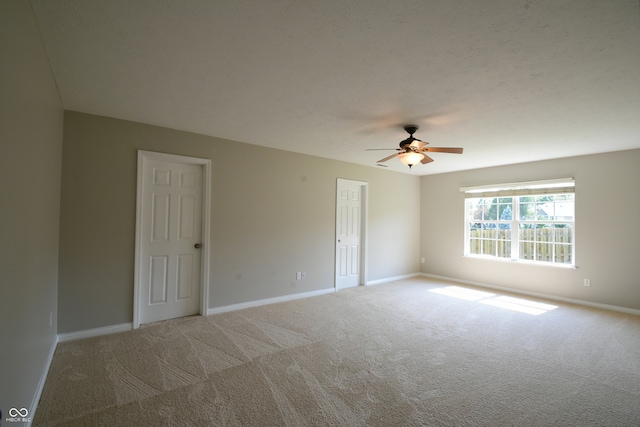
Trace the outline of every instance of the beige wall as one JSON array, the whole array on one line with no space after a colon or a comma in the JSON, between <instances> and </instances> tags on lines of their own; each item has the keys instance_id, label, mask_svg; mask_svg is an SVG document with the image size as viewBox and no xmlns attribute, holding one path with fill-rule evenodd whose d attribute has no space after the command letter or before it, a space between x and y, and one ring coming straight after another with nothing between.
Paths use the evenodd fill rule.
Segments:
<instances>
[{"instance_id":1,"label":"beige wall","mask_svg":"<svg viewBox=\"0 0 640 427\"><path fill-rule=\"evenodd\" d=\"M369 182L369 228L368 281L419 272L419 235L415 233L420 213L420 179L414 176L235 142L136 123L67 111L65 117L61 211L60 275L59 305L61 333L132 322L133 308L134 247L137 149L141 149L212 159L212 181L210 308L280 296L331 288L334 280L335 191L337 177ZM295 281L295 271L307 271L307 280Z\"/></svg>"},{"instance_id":2,"label":"beige wall","mask_svg":"<svg viewBox=\"0 0 640 427\"><path fill-rule=\"evenodd\" d=\"M426 259L422 272L469 281L568 298L635 309L640 309L640 222L639 218L640 150L617 152L436 175L421 177L421 207L422 215L421 250ZM575 252L577 269L570 269L510 262L503 262L463 257L464 197L459 191L460 187L494 183L538 180L565 177L576 177L576 195ZM584 287L584 278L591 278L591 287Z\"/></svg>"},{"instance_id":3,"label":"beige wall","mask_svg":"<svg viewBox=\"0 0 640 427\"><path fill-rule=\"evenodd\" d=\"M12 407L30 409L56 338L59 203L63 113L57 90L30 6L28 1L6 0L0 2L0 106L0 254L0 410L5 418ZM54 319L50 327L50 316Z\"/></svg>"}]
</instances>

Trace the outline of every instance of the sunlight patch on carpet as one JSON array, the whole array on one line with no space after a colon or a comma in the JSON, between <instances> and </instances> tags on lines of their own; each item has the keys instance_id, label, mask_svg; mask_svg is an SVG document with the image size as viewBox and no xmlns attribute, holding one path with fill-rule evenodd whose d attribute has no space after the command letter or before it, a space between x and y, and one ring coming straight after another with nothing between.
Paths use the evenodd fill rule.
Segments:
<instances>
[{"instance_id":1,"label":"sunlight patch on carpet","mask_svg":"<svg viewBox=\"0 0 640 427\"><path fill-rule=\"evenodd\" d=\"M458 286L448 286L448 287L432 289L428 292L436 293L470 301L475 301L495 296L496 295L491 293L462 287Z\"/></svg>"},{"instance_id":2,"label":"sunlight patch on carpet","mask_svg":"<svg viewBox=\"0 0 640 427\"><path fill-rule=\"evenodd\" d=\"M480 301L481 303L524 313L535 315L540 315L557 308L557 306L524 299L504 296L499 296L501 297L491 298L486 300Z\"/></svg>"},{"instance_id":3,"label":"sunlight patch on carpet","mask_svg":"<svg viewBox=\"0 0 640 427\"><path fill-rule=\"evenodd\" d=\"M543 314L551 310L558 308L558 306L525 299L506 296L498 296L493 293L457 286L449 286L428 290L430 292L465 300L469 301L473 301L492 306L533 315L538 315Z\"/></svg>"}]
</instances>

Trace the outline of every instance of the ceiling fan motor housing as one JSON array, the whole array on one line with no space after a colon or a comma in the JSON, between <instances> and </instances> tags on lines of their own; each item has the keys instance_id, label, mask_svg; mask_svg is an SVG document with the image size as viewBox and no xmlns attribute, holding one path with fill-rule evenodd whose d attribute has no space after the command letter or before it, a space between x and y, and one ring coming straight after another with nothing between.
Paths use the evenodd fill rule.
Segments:
<instances>
[{"instance_id":1,"label":"ceiling fan motor housing","mask_svg":"<svg viewBox=\"0 0 640 427\"><path fill-rule=\"evenodd\" d=\"M399 145L401 149L405 151L405 152L412 151L410 147L408 147L412 142L418 140L412 136L419 129L419 125L414 125L410 124L412 125L405 125L403 129L411 135L406 139L402 141L401 141Z\"/></svg>"}]
</instances>

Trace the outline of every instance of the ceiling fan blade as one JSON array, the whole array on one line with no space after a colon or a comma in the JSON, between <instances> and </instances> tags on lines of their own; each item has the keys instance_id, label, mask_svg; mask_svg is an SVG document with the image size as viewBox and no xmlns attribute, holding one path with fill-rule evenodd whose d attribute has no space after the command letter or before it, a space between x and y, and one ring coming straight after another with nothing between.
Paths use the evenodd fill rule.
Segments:
<instances>
[{"instance_id":1,"label":"ceiling fan blade","mask_svg":"<svg viewBox=\"0 0 640 427\"><path fill-rule=\"evenodd\" d=\"M426 147L421 149L421 151L434 152L451 153L458 154L462 154L463 150L463 148L446 147Z\"/></svg>"},{"instance_id":2,"label":"ceiling fan blade","mask_svg":"<svg viewBox=\"0 0 640 427\"><path fill-rule=\"evenodd\" d=\"M422 164L426 164L435 161L432 158L423 153L424 157L421 161Z\"/></svg>"},{"instance_id":3,"label":"ceiling fan blade","mask_svg":"<svg viewBox=\"0 0 640 427\"><path fill-rule=\"evenodd\" d=\"M378 161L376 162L379 163L385 162L395 157L399 156L400 153L395 153Z\"/></svg>"}]
</instances>

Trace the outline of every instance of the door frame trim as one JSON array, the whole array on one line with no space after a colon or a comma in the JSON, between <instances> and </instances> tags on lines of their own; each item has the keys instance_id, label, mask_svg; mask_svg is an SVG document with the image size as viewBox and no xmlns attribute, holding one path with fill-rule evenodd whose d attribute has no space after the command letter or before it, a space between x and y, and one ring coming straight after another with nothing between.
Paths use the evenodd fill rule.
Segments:
<instances>
[{"instance_id":1,"label":"door frame trim","mask_svg":"<svg viewBox=\"0 0 640 427\"><path fill-rule=\"evenodd\" d=\"M368 251L368 211L369 191L368 182L342 178L337 178L336 182L335 207L334 249L334 289L338 291L337 248L338 214L338 201L340 183L355 184L360 186L362 190L361 208L361 231L360 242L362 250L360 252L358 286L363 286L367 284L368 267L367 257Z\"/></svg>"},{"instance_id":2,"label":"door frame trim","mask_svg":"<svg viewBox=\"0 0 640 427\"><path fill-rule=\"evenodd\" d=\"M143 169L147 160L155 160L196 165L203 167L202 206L202 220L201 235L202 247L200 297L200 309L199 314L203 316L207 314L208 308L210 265L210 229L211 207L211 160L207 159L141 150L137 150L137 176L136 209L135 249L134 272L133 328L137 329L140 325L140 306L142 287L140 280L140 261L142 245L142 211Z\"/></svg>"}]
</instances>

